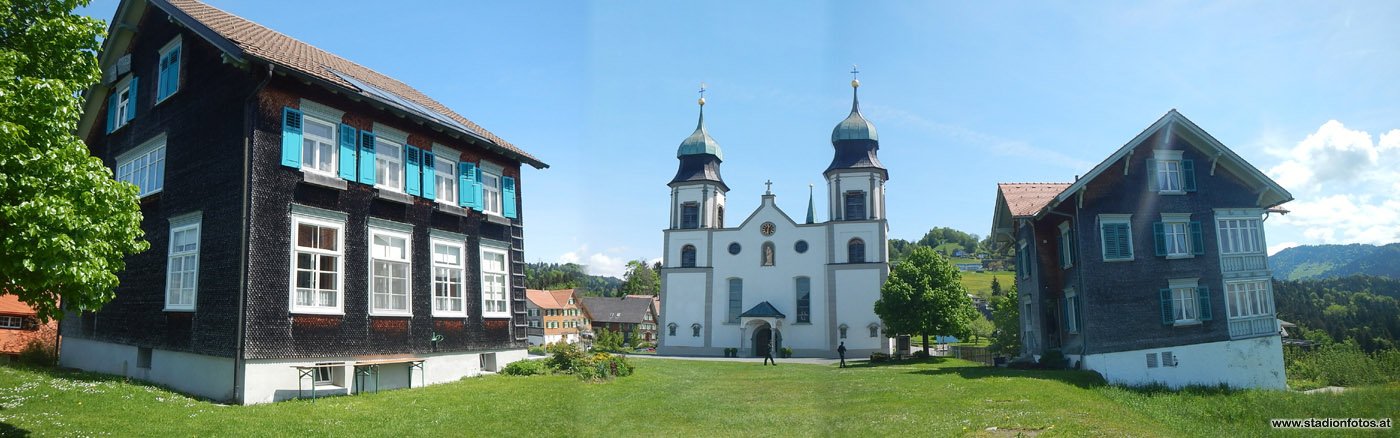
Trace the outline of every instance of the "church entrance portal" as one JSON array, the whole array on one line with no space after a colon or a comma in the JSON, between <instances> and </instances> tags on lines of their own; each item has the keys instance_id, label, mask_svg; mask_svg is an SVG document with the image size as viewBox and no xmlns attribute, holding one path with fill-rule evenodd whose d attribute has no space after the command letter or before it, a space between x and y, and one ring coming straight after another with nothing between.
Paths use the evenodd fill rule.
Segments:
<instances>
[{"instance_id":1,"label":"church entrance portal","mask_svg":"<svg viewBox=\"0 0 1400 438\"><path fill-rule=\"evenodd\" d=\"M752 342L753 348L753 357L765 357L771 343L775 342L774 349L775 357L777 357L782 347L782 335L781 331L776 331L776 341L774 338L774 331L769 324L765 323L754 331Z\"/></svg>"}]
</instances>

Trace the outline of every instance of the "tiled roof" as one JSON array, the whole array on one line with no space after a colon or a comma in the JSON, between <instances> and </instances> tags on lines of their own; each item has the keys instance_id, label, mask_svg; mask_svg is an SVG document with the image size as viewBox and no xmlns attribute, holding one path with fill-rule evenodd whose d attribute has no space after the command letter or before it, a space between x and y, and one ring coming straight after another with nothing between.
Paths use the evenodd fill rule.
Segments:
<instances>
[{"instance_id":1,"label":"tiled roof","mask_svg":"<svg viewBox=\"0 0 1400 438\"><path fill-rule=\"evenodd\" d=\"M13 315L34 315L37 313L29 306L19 301L17 295L5 294L0 294L0 314Z\"/></svg>"},{"instance_id":2,"label":"tiled roof","mask_svg":"<svg viewBox=\"0 0 1400 438\"><path fill-rule=\"evenodd\" d=\"M642 323L652 305L652 300L648 298L618 297L584 297L581 302L594 322Z\"/></svg>"},{"instance_id":3,"label":"tiled roof","mask_svg":"<svg viewBox=\"0 0 1400 438\"><path fill-rule=\"evenodd\" d=\"M527 299L537 307L549 309L560 309L565 308L556 299L554 295L550 291L544 290L527 289L526 291Z\"/></svg>"},{"instance_id":4,"label":"tiled roof","mask_svg":"<svg viewBox=\"0 0 1400 438\"><path fill-rule=\"evenodd\" d=\"M243 18L194 0L164 0L169 4L232 43L248 55L351 90L359 90L369 96L368 92L334 73L333 70L396 95L402 98L448 117L489 141L524 158L522 160L538 167L546 167L539 160L415 89L395 79Z\"/></svg>"},{"instance_id":5,"label":"tiled roof","mask_svg":"<svg viewBox=\"0 0 1400 438\"><path fill-rule=\"evenodd\" d=\"M1005 200L1013 217L1033 216L1046 206L1054 197L1069 187L1072 183L999 183L998 188Z\"/></svg>"}]
</instances>

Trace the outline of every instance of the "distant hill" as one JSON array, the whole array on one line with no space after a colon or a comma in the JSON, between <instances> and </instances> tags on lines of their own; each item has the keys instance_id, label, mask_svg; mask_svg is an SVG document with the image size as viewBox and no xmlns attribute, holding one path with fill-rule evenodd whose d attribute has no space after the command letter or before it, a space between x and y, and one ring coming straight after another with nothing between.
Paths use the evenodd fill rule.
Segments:
<instances>
[{"instance_id":1,"label":"distant hill","mask_svg":"<svg viewBox=\"0 0 1400 438\"><path fill-rule=\"evenodd\" d=\"M1400 279L1400 243L1394 243L1382 246L1362 244L1338 245L1308 245L1289 248L1269 257L1269 264L1276 278L1286 280L1299 280L1342 277L1354 275L1368 275L1396 279Z\"/></svg>"}]
</instances>

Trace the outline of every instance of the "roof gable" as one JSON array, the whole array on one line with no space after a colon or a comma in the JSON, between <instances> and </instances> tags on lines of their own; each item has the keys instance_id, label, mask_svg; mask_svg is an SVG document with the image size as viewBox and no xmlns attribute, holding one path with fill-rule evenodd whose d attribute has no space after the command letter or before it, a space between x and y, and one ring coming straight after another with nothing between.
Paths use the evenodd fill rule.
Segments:
<instances>
[{"instance_id":1,"label":"roof gable","mask_svg":"<svg viewBox=\"0 0 1400 438\"><path fill-rule=\"evenodd\" d=\"M1010 231L1012 227L1012 219L1034 217L1072 183L999 183L993 221L992 236L1000 236Z\"/></svg>"}]
</instances>

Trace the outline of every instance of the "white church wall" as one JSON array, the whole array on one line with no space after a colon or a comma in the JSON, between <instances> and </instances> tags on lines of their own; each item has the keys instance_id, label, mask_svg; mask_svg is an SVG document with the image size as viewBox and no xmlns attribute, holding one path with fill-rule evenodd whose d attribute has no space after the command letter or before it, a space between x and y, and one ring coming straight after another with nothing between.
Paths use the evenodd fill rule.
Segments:
<instances>
[{"instance_id":1,"label":"white church wall","mask_svg":"<svg viewBox=\"0 0 1400 438\"><path fill-rule=\"evenodd\" d=\"M696 267L707 267L711 249L708 240L709 230L677 230L668 232L669 245L667 245L664 261L666 267L681 267L681 251L685 245L690 244L696 246Z\"/></svg>"},{"instance_id":2,"label":"white church wall","mask_svg":"<svg viewBox=\"0 0 1400 438\"><path fill-rule=\"evenodd\" d=\"M667 273L664 278L666 293L662 300L663 312L663 321L660 329L664 345L668 347L700 347L704 345L705 325L713 323L704 319L705 308L704 301L706 293L706 274L702 272L687 272L683 273ZM702 337L692 337L691 325L697 323L702 324ZM672 323L677 324L676 336L670 336L666 326Z\"/></svg>"},{"instance_id":3,"label":"white church wall","mask_svg":"<svg viewBox=\"0 0 1400 438\"><path fill-rule=\"evenodd\" d=\"M878 324L880 320L874 311L874 302L878 300L883 271L883 266L877 265L867 269L835 269L832 274L835 279L835 304L838 310L835 325L847 324L848 328L847 339L837 339L845 342L848 350L856 357L866 355L870 352L883 350L883 338L877 331L877 337L869 337L869 325L873 323Z\"/></svg>"},{"instance_id":4,"label":"white church wall","mask_svg":"<svg viewBox=\"0 0 1400 438\"><path fill-rule=\"evenodd\" d=\"M850 263L848 245L853 238L860 238L865 244L865 262L869 263L882 262L883 248L884 243L880 239L882 222L835 222L830 225L833 229L834 241L834 263Z\"/></svg>"}]
</instances>

